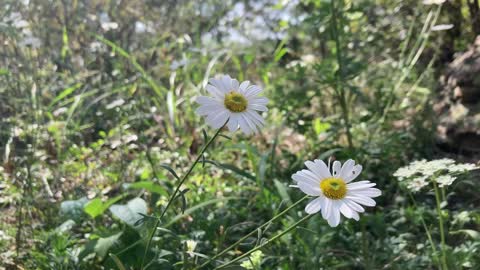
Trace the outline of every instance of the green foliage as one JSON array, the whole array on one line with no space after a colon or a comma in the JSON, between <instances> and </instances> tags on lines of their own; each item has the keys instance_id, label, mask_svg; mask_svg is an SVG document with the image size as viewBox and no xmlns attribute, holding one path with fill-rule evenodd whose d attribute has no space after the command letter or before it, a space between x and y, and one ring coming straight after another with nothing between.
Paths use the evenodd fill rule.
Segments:
<instances>
[{"instance_id":1,"label":"green foliage","mask_svg":"<svg viewBox=\"0 0 480 270\"><path fill-rule=\"evenodd\" d=\"M0 171L0 260L9 269L139 269L150 232L181 178L213 132L196 113L195 97L204 94L208 78L220 73L261 85L270 101L266 127L257 136L223 133L205 153L160 223L146 254L147 269L194 269L301 198L300 192L292 187L291 173L304 168L304 160L353 158L363 165L362 178L376 183L383 193L375 207L360 217L360 222L342 219L342 225L332 230L319 215L229 269L437 269L440 262L440 233L434 193L431 189L413 194L392 175L396 170L414 160L436 158L444 155L434 142L437 120L432 108L436 99L439 75L448 63L442 55L450 45L452 53L468 47L475 35L466 1L460 1L460 28L450 31L430 31L433 25L454 23L449 20L456 11L445 5L425 5L420 1L337 1L337 28L333 26L331 1L319 0L283 1L99 1L22 1L4 0L2 4L0 27L3 43L0 70L0 149L2 160ZM440 212L445 221L446 252L449 269L480 269L480 218L477 182L474 172L443 191ZM212 269L245 253L286 229L304 216L302 204L258 231L204 269Z\"/></svg>"}]
</instances>

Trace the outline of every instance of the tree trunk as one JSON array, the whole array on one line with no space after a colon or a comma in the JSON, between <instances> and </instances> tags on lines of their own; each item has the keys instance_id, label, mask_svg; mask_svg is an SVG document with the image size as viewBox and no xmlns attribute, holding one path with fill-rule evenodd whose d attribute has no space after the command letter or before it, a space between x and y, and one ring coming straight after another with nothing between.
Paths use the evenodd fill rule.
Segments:
<instances>
[{"instance_id":1,"label":"tree trunk","mask_svg":"<svg viewBox=\"0 0 480 270\"><path fill-rule=\"evenodd\" d=\"M469 7L470 17L471 15L472 31L474 32L475 36L478 35L480 35L480 10L479 1L477 0L468 0L467 3Z\"/></svg>"}]
</instances>

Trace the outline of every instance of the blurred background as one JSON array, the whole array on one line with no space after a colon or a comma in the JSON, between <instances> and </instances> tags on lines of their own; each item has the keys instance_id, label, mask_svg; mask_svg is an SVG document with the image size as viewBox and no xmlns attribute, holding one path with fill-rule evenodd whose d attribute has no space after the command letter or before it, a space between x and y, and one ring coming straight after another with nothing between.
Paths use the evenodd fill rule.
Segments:
<instances>
[{"instance_id":1,"label":"blurred background","mask_svg":"<svg viewBox=\"0 0 480 270\"><path fill-rule=\"evenodd\" d=\"M432 193L410 194L391 174L412 160L448 157L463 162L477 163L480 155L480 37L480 6L478 0L386 0L338 0L333 8L328 0L241 0L235 1L153 0L137 1L115 0L0 0L0 161L0 269L121 269L139 269L145 246L144 239L153 221L148 216L158 215L176 184L170 169L182 176L204 143L203 129L210 137L214 133L196 113L195 96L204 95L208 78L223 73L261 86L270 101L266 127L254 137L235 133L218 140L206 156L209 161L197 167L187 183L184 206L179 200L162 224L147 255L152 269L192 269L303 196L300 191L290 188L291 174L303 168L305 159L354 159L365 167L361 177L376 182L384 194L359 222L344 222L332 230L319 215L241 265L247 269L436 269L435 252L430 248L424 225L436 223ZM480 269L480 218L477 174L454 185L447 195L448 236L450 269ZM302 206L228 254L222 260L232 259L301 218ZM147 216L134 225L109 206L129 207L134 200ZM422 204L412 204L412 195ZM341 83L344 95L337 95ZM433 237L438 233L432 224Z\"/></svg>"}]
</instances>

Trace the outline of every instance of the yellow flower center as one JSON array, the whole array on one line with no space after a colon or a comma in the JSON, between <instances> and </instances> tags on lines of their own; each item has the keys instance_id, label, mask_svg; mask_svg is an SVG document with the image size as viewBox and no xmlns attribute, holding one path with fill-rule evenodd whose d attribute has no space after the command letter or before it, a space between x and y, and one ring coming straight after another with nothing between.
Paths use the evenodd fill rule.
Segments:
<instances>
[{"instance_id":1,"label":"yellow flower center","mask_svg":"<svg viewBox=\"0 0 480 270\"><path fill-rule=\"evenodd\" d=\"M333 177L329 177L321 181L320 186L321 189L323 193L327 198L335 200L341 199L345 197L347 192L346 184L343 179Z\"/></svg>"},{"instance_id":2,"label":"yellow flower center","mask_svg":"<svg viewBox=\"0 0 480 270\"><path fill-rule=\"evenodd\" d=\"M248 103L247 99L241 94L237 92L233 91L231 91L231 92L225 95L224 104L226 108L232 112L242 112L246 110Z\"/></svg>"}]
</instances>

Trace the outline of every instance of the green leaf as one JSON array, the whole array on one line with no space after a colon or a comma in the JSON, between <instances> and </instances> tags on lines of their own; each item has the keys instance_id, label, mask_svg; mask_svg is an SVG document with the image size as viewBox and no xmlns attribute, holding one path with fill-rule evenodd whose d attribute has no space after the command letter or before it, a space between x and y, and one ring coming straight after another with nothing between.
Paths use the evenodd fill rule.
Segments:
<instances>
[{"instance_id":1,"label":"green leaf","mask_svg":"<svg viewBox=\"0 0 480 270\"><path fill-rule=\"evenodd\" d=\"M318 135L328 130L331 126L330 124L326 122L323 122L318 118L313 121L313 127L316 134Z\"/></svg>"},{"instance_id":2,"label":"green leaf","mask_svg":"<svg viewBox=\"0 0 480 270\"><path fill-rule=\"evenodd\" d=\"M144 189L150 192L159 194L168 197L168 194L165 189L161 186L157 184L156 184L152 181L141 181L139 182L129 183L123 184L124 188L129 189L127 188L138 189Z\"/></svg>"},{"instance_id":3,"label":"green leaf","mask_svg":"<svg viewBox=\"0 0 480 270\"><path fill-rule=\"evenodd\" d=\"M89 201L86 197L82 197L81 199L75 200L65 201L61 203L60 208L60 215L72 220L77 221L82 217L84 205Z\"/></svg>"},{"instance_id":4,"label":"green leaf","mask_svg":"<svg viewBox=\"0 0 480 270\"><path fill-rule=\"evenodd\" d=\"M147 214L147 204L143 199L139 198L135 198L127 203L126 205L119 205L117 204L113 205L109 208L111 212L114 216L133 228L139 228L135 224L138 220L143 219L142 214L145 215Z\"/></svg>"},{"instance_id":5,"label":"green leaf","mask_svg":"<svg viewBox=\"0 0 480 270\"><path fill-rule=\"evenodd\" d=\"M210 160L205 160L205 163L209 163L213 165L223 169L227 169L237 174L247 178L248 179L255 181L256 179L256 177L245 171L233 165L224 163L220 163Z\"/></svg>"},{"instance_id":6,"label":"green leaf","mask_svg":"<svg viewBox=\"0 0 480 270\"><path fill-rule=\"evenodd\" d=\"M176 173L173 168L172 169L169 165L165 164L160 164L160 168L161 167L167 170L178 180L180 180L179 176Z\"/></svg>"},{"instance_id":7,"label":"green leaf","mask_svg":"<svg viewBox=\"0 0 480 270\"><path fill-rule=\"evenodd\" d=\"M285 184L282 183L276 179L274 179L274 183L277 190L279 194L282 199L290 204L291 203L291 199L289 195L288 194L287 188L286 188Z\"/></svg>"},{"instance_id":8,"label":"green leaf","mask_svg":"<svg viewBox=\"0 0 480 270\"><path fill-rule=\"evenodd\" d=\"M106 255L111 247L117 243L119 239L123 232L119 232L110 236L102 238L102 237L94 239L90 241L86 244L84 249L83 249L79 255L79 259L81 260L90 254L94 253L101 259L103 259Z\"/></svg>"},{"instance_id":9,"label":"green leaf","mask_svg":"<svg viewBox=\"0 0 480 270\"><path fill-rule=\"evenodd\" d=\"M232 200L237 200L242 198L234 197L224 197L226 198L221 198L209 200L198 204L186 210L181 214L176 216L171 220L164 226L165 228L170 226L176 222L184 217L189 215L198 210L209 205L225 201Z\"/></svg>"},{"instance_id":10,"label":"green leaf","mask_svg":"<svg viewBox=\"0 0 480 270\"><path fill-rule=\"evenodd\" d=\"M76 90L80 88L82 85L81 83L77 83L65 89L58 95L54 98L54 100L50 103L48 107L51 107L66 97L71 94Z\"/></svg>"},{"instance_id":11,"label":"green leaf","mask_svg":"<svg viewBox=\"0 0 480 270\"><path fill-rule=\"evenodd\" d=\"M0 69L0 76L8 75L10 72L6 69Z\"/></svg>"},{"instance_id":12,"label":"green leaf","mask_svg":"<svg viewBox=\"0 0 480 270\"><path fill-rule=\"evenodd\" d=\"M94 250L99 257L104 258L110 248L115 244L116 244L123 232L119 232L119 233L113 235L109 237L97 239Z\"/></svg>"},{"instance_id":13,"label":"green leaf","mask_svg":"<svg viewBox=\"0 0 480 270\"><path fill-rule=\"evenodd\" d=\"M118 201L124 197L123 195L120 195L116 197L108 200L104 203L100 198L97 198L90 201L84 206L84 212L88 214L90 217L95 218L100 215L104 213L110 206Z\"/></svg>"},{"instance_id":14,"label":"green leaf","mask_svg":"<svg viewBox=\"0 0 480 270\"><path fill-rule=\"evenodd\" d=\"M126 268L119 258L114 254L110 253L109 255L112 259L119 270L126 270Z\"/></svg>"}]
</instances>

